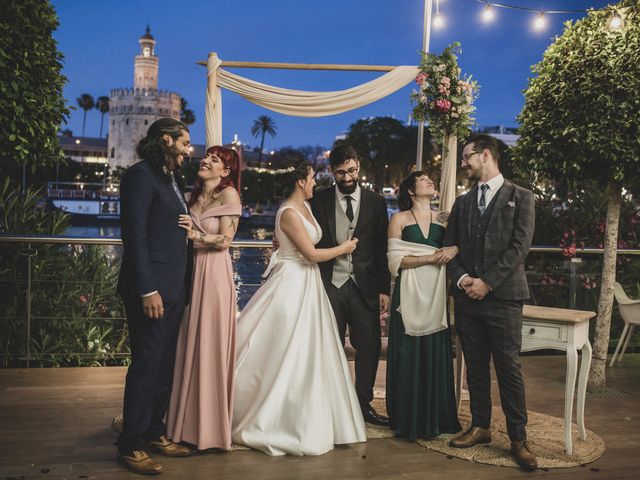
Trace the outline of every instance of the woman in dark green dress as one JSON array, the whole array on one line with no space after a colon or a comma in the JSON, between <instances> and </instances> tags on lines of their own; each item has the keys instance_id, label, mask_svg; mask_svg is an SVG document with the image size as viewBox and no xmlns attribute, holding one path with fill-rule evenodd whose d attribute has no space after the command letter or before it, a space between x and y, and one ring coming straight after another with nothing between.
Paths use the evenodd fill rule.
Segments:
<instances>
[{"instance_id":1,"label":"woman in dark green dress","mask_svg":"<svg viewBox=\"0 0 640 480\"><path fill-rule=\"evenodd\" d=\"M386 402L391 426L397 436L414 440L418 438L432 438L444 433L454 433L462 429L458 420L455 396L450 333L449 328L428 335L412 336L406 334L401 314L397 310L401 304L400 293L401 271L396 280L390 311L390 321L387 356ZM457 254L457 247L442 247L445 231L446 214L431 211L430 202L435 193L434 183L423 172L414 172L400 184L399 201L401 211L392 216L389 227L389 237L438 248L434 255L404 256L400 265L401 270L430 264L445 264ZM421 285L420 288L435 288L429 285Z\"/></svg>"}]
</instances>

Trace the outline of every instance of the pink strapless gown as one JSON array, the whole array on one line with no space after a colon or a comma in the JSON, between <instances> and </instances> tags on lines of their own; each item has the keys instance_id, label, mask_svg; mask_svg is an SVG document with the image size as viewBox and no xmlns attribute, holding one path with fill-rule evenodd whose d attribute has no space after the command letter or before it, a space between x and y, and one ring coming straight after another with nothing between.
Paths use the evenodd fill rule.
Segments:
<instances>
[{"instance_id":1,"label":"pink strapless gown","mask_svg":"<svg viewBox=\"0 0 640 480\"><path fill-rule=\"evenodd\" d=\"M219 251L200 246L196 241L195 246L193 284L190 305L186 308L178 339L173 386L167 417L168 436L175 442L184 441L197 446L199 450L214 448L229 450L231 445L231 418L233 406L234 385L236 317L236 297L231 260L228 250ZM200 214L191 213L195 229L209 233L219 233L220 216L241 214L241 205L213 207Z\"/></svg>"}]
</instances>

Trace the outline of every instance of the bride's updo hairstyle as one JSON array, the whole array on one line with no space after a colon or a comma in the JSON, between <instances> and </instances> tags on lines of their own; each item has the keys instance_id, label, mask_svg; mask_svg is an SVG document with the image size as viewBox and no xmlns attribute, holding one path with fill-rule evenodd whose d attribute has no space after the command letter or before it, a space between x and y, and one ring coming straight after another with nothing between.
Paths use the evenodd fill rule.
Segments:
<instances>
[{"instance_id":1,"label":"bride's updo hairstyle","mask_svg":"<svg viewBox=\"0 0 640 480\"><path fill-rule=\"evenodd\" d=\"M288 168L286 173L281 175L281 183L283 187L282 196L285 198L289 197L294 191L298 180L305 180L309 174L309 170L313 168L311 163L306 160L302 160L293 166Z\"/></svg>"},{"instance_id":2,"label":"bride's updo hairstyle","mask_svg":"<svg viewBox=\"0 0 640 480\"><path fill-rule=\"evenodd\" d=\"M414 171L402 181L399 187L398 200L399 207L400 211L406 211L411 209L413 205L412 195L414 194L417 179L426 174L422 171Z\"/></svg>"}]
</instances>

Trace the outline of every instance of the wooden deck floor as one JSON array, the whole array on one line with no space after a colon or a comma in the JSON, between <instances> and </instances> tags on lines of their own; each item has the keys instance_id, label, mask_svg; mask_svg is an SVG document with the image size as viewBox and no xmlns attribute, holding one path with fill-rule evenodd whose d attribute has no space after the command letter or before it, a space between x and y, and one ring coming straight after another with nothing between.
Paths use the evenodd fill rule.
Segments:
<instances>
[{"instance_id":1,"label":"wooden deck floor","mask_svg":"<svg viewBox=\"0 0 640 480\"><path fill-rule=\"evenodd\" d=\"M321 457L272 457L253 451L202 454L185 459L162 459L164 471L160 478L217 479L404 479L494 479L521 478L631 479L640 478L640 354L626 356L622 365L608 370L609 395L587 398L586 425L604 439L607 453L597 462L581 467L524 473L516 469L479 465L426 450L414 443L394 438L373 440L358 446L338 448ZM125 368L42 369L0 370L0 480L41 478L54 479L113 479L140 478L120 468L115 462L114 433L109 426L111 418L120 411ZM563 388L565 361L563 356L523 356L529 410L563 417ZM382 361L377 388L384 388L384 363Z\"/></svg>"}]
</instances>

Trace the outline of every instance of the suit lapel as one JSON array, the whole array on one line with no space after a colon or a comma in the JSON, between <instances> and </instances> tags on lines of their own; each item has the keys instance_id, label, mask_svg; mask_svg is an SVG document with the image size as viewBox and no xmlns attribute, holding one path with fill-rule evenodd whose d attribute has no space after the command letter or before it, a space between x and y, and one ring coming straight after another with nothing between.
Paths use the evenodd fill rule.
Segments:
<instances>
[{"instance_id":1,"label":"suit lapel","mask_svg":"<svg viewBox=\"0 0 640 480\"><path fill-rule=\"evenodd\" d=\"M505 180L502 186L496 193L495 197L492 199L493 207L490 212L489 225L493 220L498 213L507 203L511 197L514 186L510 182L505 179Z\"/></svg>"},{"instance_id":2,"label":"suit lapel","mask_svg":"<svg viewBox=\"0 0 640 480\"><path fill-rule=\"evenodd\" d=\"M336 189L335 185L329 189L329 196L328 201L324 203L325 204L320 206L327 209L325 213L330 236L333 244L337 245L336 234L336 217L335 213L336 203Z\"/></svg>"},{"instance_id":3,"label":"suit lapel","mask_svg":"<svg viewBox=\"0 0 640 480\"><path fill-rule=\"evenodd\" d=\"M177 198L177 193L173 188L171 181L167 182L162 182L164 186L168 189L169 193L169 194L174 201L177 206L177 207L182 214L184 211L184 209L178 197Z\"/></svg>"},{"instance_id":4,"label":"suit lapel","mask_svg":"<svg viewBox=\"0 0 640 480\"><path fill-rule=\"evenodd\" d=\"M467 237L469 238L471 237L472 209L477 207L477 202L478 186L477 186L467 193L466 201L464 207L466 222L467 233Z\"/></svg>"},{"instance_id":5,"label":"suit lapel","mask_svg":"<svg viewBox=\"0 0 640 480\"><path fill-rule=\"evenodd\" d=\"M371 210L370 208L369 202L366 201L366 197L365 190L361 187L360 203L359 207L358 218L354 232L353 237L359 238L361 229L363 225L366 225Z\"/></svg>"}]
</instances>

